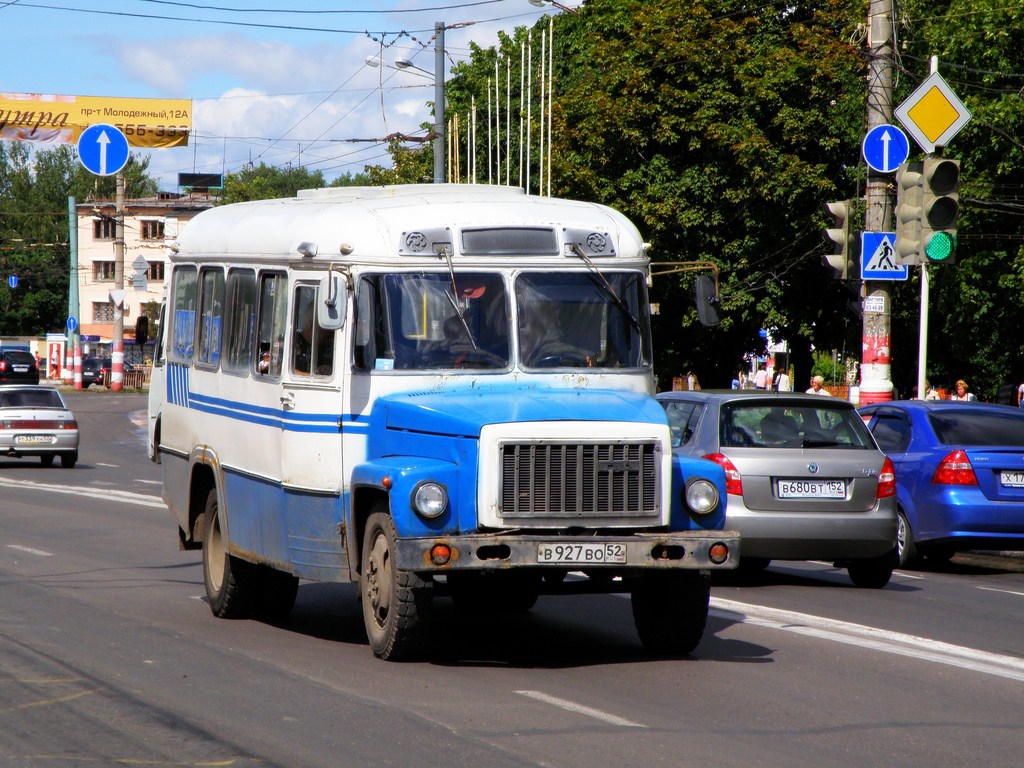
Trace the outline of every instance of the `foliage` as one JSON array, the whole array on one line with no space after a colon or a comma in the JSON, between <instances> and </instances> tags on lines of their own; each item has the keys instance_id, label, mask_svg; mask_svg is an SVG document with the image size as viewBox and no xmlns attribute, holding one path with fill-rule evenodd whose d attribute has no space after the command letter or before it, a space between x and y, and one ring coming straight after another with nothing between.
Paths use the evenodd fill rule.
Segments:
<instances>
[{"instance_id":1,"label":"foliage","mask_svg":"<svg viewBox=\"0 0 1024 768\"><path fill-rule=\"evenodd\" d=\"M220 200L220 204L225 204L255 200L294 197L298 190L325 187L326 185L322 172L318 171L312 172L305 168L288 167L284 168L274 167L261 163L257 166L248 166L236 173L230 173L225 176Z\"/></svg>"},{"instance_id":2,"label":"foliage","mask_svg":"<svg viewBox=\"0 0 1024 768\"><path fill-rule=\"evenodd\" d=\"M847 371L847 362L839 352L813 350L812 355L813 361L810 376L822 376L826 382L836 384L846 383Z\"/></svg>"},{"instance_id":3,"label":"foliage","mask_svg":"<svg viewBox=\"0 0 1024 768\"><path fill-rule=\"evenodd\" d=\"M69 253L68 238L68 197L72 196L79 202L95 199L114 199L117 178L94 176L79 163L74 149L69 146L35 150L27 142L0 143L0 321L0 336L40 335L63 330L68 308ZM130 157L124 171L127 198L154 195L158 185L148 174L149 158ZM11 290L7 280L12 274L18 277L17 287Z\"/></svg>"}]
</instances>

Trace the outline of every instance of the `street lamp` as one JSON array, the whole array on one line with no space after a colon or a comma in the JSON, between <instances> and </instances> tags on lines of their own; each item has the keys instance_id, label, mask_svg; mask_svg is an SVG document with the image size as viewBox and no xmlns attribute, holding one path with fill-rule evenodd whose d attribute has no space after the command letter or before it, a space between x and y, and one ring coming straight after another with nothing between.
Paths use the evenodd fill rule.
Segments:
<instances>
[{"instance_id":1,"label":"street lamp","mask_svg":"<svg viewBox=\"0 0 1024 768\"><path fill-rule=\"evenodd\" d=\"M443 183L445 179L445 164L446 146L445 127L444 48L444 32L446 28L443 22L435 22L435 72L431 73L415 65L407 58L396 59L395 67L402 70L411 69L433 79L435 88L434 111L435 115L433 148L434 152L434 183ZM377 56L368 56L365 61L367 65L375 67L383 66Z\"/></svg>"},{"instance_id":2,"label":"street lamp","mask_svg":"<svg viewBox=\"0 0 1024 768\"><path fill-rule=\"evenodd\" d=\"M529 3L537 7L543 8L548 5L551 5L559 9L575 15L579 15L579 11L575 9L566 6L554 0L528 0Z\"/></svg>"}]
</instances>

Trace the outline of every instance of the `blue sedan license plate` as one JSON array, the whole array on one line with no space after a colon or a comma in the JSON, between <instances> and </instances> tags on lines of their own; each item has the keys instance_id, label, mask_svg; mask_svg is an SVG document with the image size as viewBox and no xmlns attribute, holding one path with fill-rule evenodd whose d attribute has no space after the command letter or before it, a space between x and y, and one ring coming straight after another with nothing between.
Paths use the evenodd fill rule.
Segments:
<instances>
[{"instance_id":1,"label":"blue sedan license plate","mask_svg":"<svg viewBox=\"0 0 1024 768\"><path fill-rule=\"evenodd\" d=\"M1018 471L1000 471L1000 481L1001 485L1008 487L1024 488L1024 472Z\"/></svg>"}]
</instances>

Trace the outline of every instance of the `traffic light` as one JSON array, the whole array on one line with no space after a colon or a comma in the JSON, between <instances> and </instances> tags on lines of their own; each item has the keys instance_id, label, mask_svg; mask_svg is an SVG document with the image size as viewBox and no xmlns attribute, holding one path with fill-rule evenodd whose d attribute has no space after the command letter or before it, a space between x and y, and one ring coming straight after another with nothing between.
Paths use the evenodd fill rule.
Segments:
<instances>
[{"instance_id":1,"label":"traffic light","mask_svg":"<svg viewBox=\"0 0 1024 768\"><path fill-rule=\"evenodd\" d=\"M923 247L922 228L924 197L924 165L920 162L905 162L900 165L896 173L897 187L897 200L895 212L895 247L897 263L901 265L921 265Z\"/></svg>"},{"instance_id":2,"label":"traffic light","mask_svg":"<svg viewBox=\"0 0 1024 768\"><path fill-rule=\"evenodd\" d=\"M923 190L921 240L922 244L922 262L951 264L956 262L956 228L959 209L958 194L960 175L960 161L942 157L929 157L924 160L923 167L924 186Z\"/></svg>"},{"instance_id":3,"label":"traffic light","mask_svg":"<svg viewBox=\"0 0 1024 768\"><path fill-rule=\"evenodd\" d=\"M859 241L853 227L852 218L854 211L854 200L846 200L826 203L824 209L834 221L835 226L825 229L823 234L825 239L831 246L830 252L822 256L822 263L832 270L836 279L847 280L856 279L859 274Z\"/></svg>"}]
</instances>

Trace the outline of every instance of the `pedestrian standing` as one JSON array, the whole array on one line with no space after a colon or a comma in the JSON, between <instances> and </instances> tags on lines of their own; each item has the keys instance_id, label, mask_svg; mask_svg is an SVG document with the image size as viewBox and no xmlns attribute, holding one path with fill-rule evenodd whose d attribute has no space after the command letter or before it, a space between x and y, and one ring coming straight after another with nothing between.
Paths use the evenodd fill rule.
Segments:
<instances>
[{"instance_id":1,"label":"pedestrian standing","mask_svg":"<svg viewBox=\"0 0 1024 768\"><path fill-rule=\"evenodd\" d=\"M823 395L828 396L830 393L823 388L824 380L822 376L818 375L812 377L810 388L806 390L806 394Z\"/></svg>"},{"instance_id":2,"label":"pedestrian standing","mask_svg":"<svg viewBox=\"0 0 1024 768\"><path fill-rule=\"evenodd\" d=\"M787 392L792 390L792 383L787 371L783 369L779 372L776 384L777 384L776 391L783 392Z\"/></svg>"},{"instance_id":3,"label":"pedestrian standing","mask_svg":"<svg viewBox=\"0 0 1024 768\"><path fill-rule=\"evenodd\" d=\"M969 391L969 386L965 380L961 379L955 383L956 393L950 396L950 400L959 401L977 401L975 394Z\"/></svg>"},{"instance_id":4,"label":"pedestrian standing","mask_svg":"<svg viewBox=\"0 0 1024 768\"><path fill-rule=\"evenodd\" d=\"M760 363L758 369L754 377L754 389L766 390L768 388L769 380L765 363Z\"/></svg>"}]
</instances>

